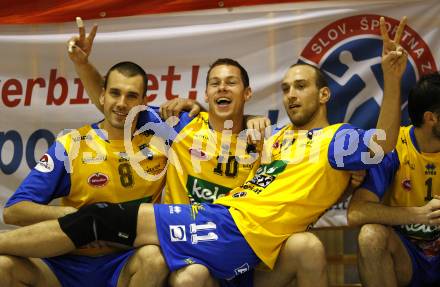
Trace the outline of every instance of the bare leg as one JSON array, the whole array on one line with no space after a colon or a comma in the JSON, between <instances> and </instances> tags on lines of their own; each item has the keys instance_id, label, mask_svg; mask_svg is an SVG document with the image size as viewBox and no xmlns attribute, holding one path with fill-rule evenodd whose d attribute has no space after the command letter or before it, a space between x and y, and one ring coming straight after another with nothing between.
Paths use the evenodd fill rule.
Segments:
<instances>
[{"instance_id":1,"label":"bare leg","mask_svg":"<svg viewBox=\"0 0 440 287\"><path fill-rule=\"evenodd\" d=\"M301 233L293 234L286 242L281 251L273 271L267 272L256 269L254 276L254 286L291 286L292 282L296 280L296 286L302 287L305 286L328 286L326 263L325 250L320 240L314 234L307 232Z\"/></svg>"},{"instance_id":2,"label":"bare leg","mask_svg":"<svg viewBox=\"0 0 440 287\"><path fill-rule=\"evenodd\" d=\"M69 238L61 229L57 220L49 220L32 225L16 229L11 231L0 233L0 254L27 257L32 257L41 258L58 256L75 250L75 246ZM134 245L138 247L145 245L159 245L156 228L153 205L149 204L141 204L138 215L137 230L137 236Z\"/></svg>"},{"instance_id":3,"label":"bare leg","mask_svg":"<svg viewBox=\"0 0 440 287\"><path fill-rule=\"evenodd\" d=\"M119 287L131 286L156 287L164 286L169 271L159 247L154 245L148 245L138 249L129 260L121 272L118 283Z\"/></svg>"},{"instance_id":4,"label":"bare leg","mask_svg":"<svg viewBox=\"0 0 440 287\"><path fill-rule=\"evenodd\" d=\"M211 277L209 270L205 266L198 264L193 264L172 273L170 277L170 286L175 287L190 287L197 286L208 287L212 287L219 286L217 281Z\"/></svg>"},{"instance_id":5,"label":"bare leg","mask_svg":"<svg viewBox=\"0 0 440 287\"><path fill-rule=\"evenodd\" d=\"M362 226L358 240L359 246L358 255L358 262L361 279L363 286L406 286L410 282L412 275L412 263L406 249L397 234L389 227L376 224L370 224Z\"/></svg>"},{"instance_id":6,"label":"bare leg","mask_svg":"<svg viewBox=\"0 0 440 287\"><path fill-rule=\"evenodd\" d=\"M0 286L5 287L33 286L38 287L47 287L45 286L57 287L61 286L54 274L46 264L40 259L33 259L10 256L0 256Z\"/></svg>"}]
</instances>

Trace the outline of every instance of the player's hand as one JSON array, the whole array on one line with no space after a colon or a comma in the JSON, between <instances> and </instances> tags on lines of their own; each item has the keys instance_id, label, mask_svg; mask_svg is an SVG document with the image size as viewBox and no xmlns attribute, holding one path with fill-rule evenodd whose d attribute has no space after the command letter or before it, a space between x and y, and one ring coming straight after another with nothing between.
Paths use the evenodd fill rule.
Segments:
<instances>
[{"instance_id":1,"label":"player's hand","mask_svg":"<svg viewBox=\"0 0 440 287\"><path fill-rule=\"evenodd\" d=\"M393 40L390 39L387 31L384 17L380 17L380 29L383 42L382 59L382 66L384 77L394 77L400 80L405 70L407 62L408 56L407 52L403 48L400 44L402 37L403 31L405 27L407 20L405 15L400 22Z\"/></svg>"},{"instance_id":2,"label":"player's hand","mask_svg":"<svg viewBox=\"0 0 440 287\"><path fill-rule=\"evenodd\" d=\"M69 214L74 213L79 210L75 208L70 206L65 206L63 207L62 208L62 216L64 216Z\"/></svg>"},{"instance_id":3,"label":"player's hand","mask_svg":"<svg viewBox=\"0 0 440 287\"><path fill-rule=\"evenodd\" d=\"M434 198L430 201L424 206L421 208L424 209L427 214L428 222L424 224L439 226L440 224L440 196L434 195Z\"/></svg>"},{"instance_id":4,"label":"player's hand","mask_svg":"<svg viewBox=\"0 0 440 287\"><path fill-rule=\"evenodd\" d=\"M68 53L69 57L74 63L79 64L85 64L88 62L88 58L91 52L94 39L95 38L98 26L95 24L88 35L86 35L84 24L81 18L77 16L76 21L79 32L79 36L74 36L68 40L67 45Z\"/></svg>"},{"instance_id":5,"label":"player's hand","mask_svg":"<svg viewBox=\"0 0 440 287\"><path fill-rule=\"evenodd\" d=\"M360 186L363 182L365 178L366 174L366 170L358 170L356 171L349 171L350 175L351 173L350 184L350 188L354 190L353 191Z\"/></svg>"},{"instance_id":6,"label":"player's hand","mask_svg":"<svg viewBox=\"0 0 440 287\"><path fill-rule=\"evenodd\" d=\"M266 131L268 136L270 136L271 132L270 128L271 124L270 119L264 116L257 116L249 115L245 117L246 123L247 135L248 143L251 144L257 144L263 141ZM260 136L257 136L259 132Z\"/></svg>"},{"instance_id":7,"label":"player's hand","mask_svg":"<svg viewBox=\"0 0 440 287\"><path fill-rule=\"evenodd\" d=\"M166 102L160 106L160 114L162 119L165 120L173 116L178 116L183 111L189 111L189 117L193 117L197 115L204 110L203 108L197 101L185 98L176 98Z\"/></svg>"}]
</instances>

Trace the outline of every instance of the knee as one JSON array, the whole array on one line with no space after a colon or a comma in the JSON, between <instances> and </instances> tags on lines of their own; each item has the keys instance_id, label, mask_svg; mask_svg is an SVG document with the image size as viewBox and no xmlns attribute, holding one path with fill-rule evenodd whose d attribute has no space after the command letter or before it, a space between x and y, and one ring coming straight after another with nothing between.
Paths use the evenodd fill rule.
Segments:
<instances>
[{"instance_id":1,"label":"knee","mask_svg":"<svg viewBox=\"0 0 440 287\"><path fill-rule=\"evenodd\" d=\"M326 258L325 249L321 241L313 234L308 232L303 233L295 234L290 237L287 241L282 252L286 254L288 262L296 262L296 266L301 269L310 271L319 272L324 271L326 267Z\"/></svg>"},{"instance_id":2,"label":"knee","mask_svg":"<svg viewBox=\"0 0 440 287\"><path fill-rule=\"evenodd\" d=\"M158 276L164 277L169 273L165 260L159 247L155 245L148 245L142 247L137 250L133 256L133 260L135 260L135 268L138 270L142 270L142 272L148 272L157 277Z\"/></svg>"},{"instance_id":3,"label":"knee","mask_svg":"<svg viewBox=\"0 0 440 287\"><path fill-rule=\"evenodd\" d=\"M385 226L377 224L368 224L362 226L359 233L358 240L359 254L360 252L361 257L366 257L373 256L379 254L383 254L388 248L388 243L390 235L390 230Z\"/></svg>"},{"instance_id":4,"label":"knee","mask_svg":"<svg viewBox=\"0 0 440 287\"><path fill-rule=\"evenodd\" d=\"M13 257L7 256L0 256L0 286L13 286L13 272L15 268L15 263Z\"/></svg>"},{"instance_id":5,"label":"knee","mask_svg":"<svg viewBox=\"0 0 440 287\"><path fill-rule=\"evenodd\" d=\"M170 279L170 286L175 287L187 287L200 286L204 286L206 282L210 280L210 273L204 266L192 265L184 269L173 273Z\"/></svg>"}]
</instances>

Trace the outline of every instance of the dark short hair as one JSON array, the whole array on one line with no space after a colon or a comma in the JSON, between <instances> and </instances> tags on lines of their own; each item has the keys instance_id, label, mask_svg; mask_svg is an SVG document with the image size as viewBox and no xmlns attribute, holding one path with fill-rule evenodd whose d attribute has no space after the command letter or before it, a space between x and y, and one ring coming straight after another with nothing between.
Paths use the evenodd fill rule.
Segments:
<instances>
[{"instance_id":1,"label":"dark short hair","mask_svg":"<svg viewBox=\"0 0 440 287\"><path fill-rule=\"evenodd\" d=\"M313 65L307 63L299 62L290 66L289 69L290 69L297 66L307 66L312 68L315 72L315 83L318 89L320 89L324 87L328 87L328 83L324 74L319 68Z\"/></svg>"},{"instance_id":2,"label":"dark short hair","mask_svg":"<svg viewBox=\"0 0 440 287\"><path fill-rule=\"evenodd\" d=\"M144 86L143 93L142 95L145 96L147 91L148 81L148 77L144 69L137 64L132 62L126 61L122 62L120 62L114 65L109 69L104 78L104 81L103 86L105 90L107 88L108 80L110 73L115 70L127 77L133 77L139 75L143 78L143 82Z\"/></svg>"},{"instance_id":3,"label":"dark short hair","mask_svg":"<svg viewBox=\"0 0 440 287\"><path fill-rule=\"evenodd\" d=\"M240 71L243 84L245 88L249 87L249 77L247 72L245 68L235 60L228 58L220 58L211 64L206 77L206 85L208 85L209 75L212 69L217 66L224 65L228 65L237 67Z\"/></svg>"},{"instance_id":4,"label":"dark short hair","mask_svg":"<svg viewBox=\"0 0 440 287\"><path fill-rule=\"evenodd\" d=\"M426 111L436 112L440 114L440 76L439 72L435 72L421 77L417 83L410 91L408 99L408 108L409 116L413 125L419 128L423 123L423 116Z\"/></svg>"}]
</instances>

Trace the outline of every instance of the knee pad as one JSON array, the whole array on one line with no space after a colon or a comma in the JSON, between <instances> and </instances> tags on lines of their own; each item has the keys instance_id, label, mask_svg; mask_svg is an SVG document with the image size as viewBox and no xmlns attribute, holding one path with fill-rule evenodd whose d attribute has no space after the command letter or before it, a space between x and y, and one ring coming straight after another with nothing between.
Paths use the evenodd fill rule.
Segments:
<instances>
[{"instance_id":1,"label":"knee pad","mask_svg":"<svg viewBox=\"0 0 440 287\"><path fill-rule=\"evenodd\" d=\"M105 203L96 203L83 207L76 212L65 216L58 219L61 229L72 241L77 248L97 240L106 241L125 245L132 246L136 237L137 217L140 204L136 203L123 203L119 204Z\"/></svg>"}]
</instances>

